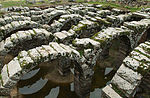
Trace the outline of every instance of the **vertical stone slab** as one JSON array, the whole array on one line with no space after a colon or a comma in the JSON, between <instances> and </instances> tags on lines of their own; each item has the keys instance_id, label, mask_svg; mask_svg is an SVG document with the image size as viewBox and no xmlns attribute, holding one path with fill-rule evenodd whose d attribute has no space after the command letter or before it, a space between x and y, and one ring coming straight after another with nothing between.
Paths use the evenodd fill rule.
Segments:
<instances>
[{"instance_id":1,"label":"vertical stone slab","mask_svg":"<svg viewBox=\"0 0 150 98\"><path fill-rule=\"evenodd\" d=\"M90 92L92 79L93 73L94 72L90 69L88 67L85 63L84 65L80 67L79 65L75 65L74 76L74 88L77 95L82 98L87 98L85 97L89 96Z\"/></svg>"},{"instance_id":2,"label":"vertical stone slab","mask_svg":"<svg viewBox=\"0 0 150 98\"><path fill-rule=\"evenodd\" d=\"M69 58L65 57L60 57L59 61L57 62L59 62L57 68L58 72L62 75L68 75L66 74L70 73L71 61Z\"/></svg>"}]
</instances>

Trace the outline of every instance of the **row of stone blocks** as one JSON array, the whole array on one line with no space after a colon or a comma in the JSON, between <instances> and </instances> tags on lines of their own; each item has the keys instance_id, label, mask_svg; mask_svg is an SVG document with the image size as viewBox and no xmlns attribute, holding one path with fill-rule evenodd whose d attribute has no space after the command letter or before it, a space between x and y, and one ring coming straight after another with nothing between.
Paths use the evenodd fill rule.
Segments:
<instances>
[{"instance_id":1,"label":"row of stone blocks","mask_svg":"<svg viewBox=\"0 0 150 98\"><path fill-rule=\"evenodd\" d=\"M139 32L143 32L143 30L147 30L150 26L149 21L149 19L143 19L143 20L136 22L137 21L124 23L126 27L116 28L109 27L111 28L104 29L96 34L90 39L87 38L83 39L76 39L73 44L76 46L82 46L82 45L87 48L89 48L87 44L90 43L94 46L98 46L106 42L111 42L111 40L121 35L127 35L129 36L133 31L131 30L134 30L134 34L136 30ZM100 17L96 17L92 18L93 15L97 15L96 14L92 12L88 12L83 21L80 21L78 25L76 26L72 26L74 27L70 29L69 32L64 31L62 32L58 32L54 34L57 38L62 40L62 41L69 36L69 37L75 35L79 35L85 32L86 32L86 30L94 29L102 26L97 23L94 22L98 21L96 22L101 22L106 25L110 23L106 21ZM3 42L3 45L7 45L5 47L9 46L11 48L12 44L11 42L16 43L15 42L15 41L13 42L13 38L15 38L17 42L17 40L23 41L24 37L26 39L30 39L37 35L40 34L42 29L38 30L36 28L36 30L34 29L35 30L24 31L13 34L11 37L7 38L5 42ZM33 57L27 57L25 60L23 59L22 58L20 62L20 56L11 61L10 63L10 65L12 61L12 65L14 61L15 60L22 63L17 63L20 64L23 66L23 67L29 63L25 61L28 61L32 63L32 60L37 62L44 61L42 60L46 61L50 58L47 59L47 54L44 53L47 53L42 51L46 51L42 49L44 48L37 47L38 48L33 49L33 53L32 55L36 57L36 54L40 57L34 60L31 58L35 58ZM60 31L62 26L66 23L67 19L71 20L75 17L78 17L75 19L81 18L78 20L82 20L82 16L74 14L68 15L63 15L59 20L54 22L54 23L50 26L55 28L53 28L54 32L53 33L57 31ZM51 35L52 34L46 31L42 31L42 35L38 37L47 38ZM6 71L1 74L6 73L6 77L7 76L10 74L12 75L12 74L14 70L11 72L9 68L8 69L6 64L6 68L5 67L2 69ZM8 28L12 28L9 24L8 26L4 25L1 29L2 31L7 31L7 29L11 31L14 31ZM62 49L56 42L55 47L56 51L60 51L60 55L63 51L58 50L61 49ZM74 59L83 60L83 61L85 60L77 57ZM17 82L13 82L15 79L12 77L12 84ZM21 70L22 67L19 67L15 70ZM81 54L75 50L77 54L81 56ZM97 32L96 30L94 31L89 31L93 33ZM9 32L7 33L2 33L3 35L7 35ZM91 8L89 9L94 11L96 9ZM122 16L125 17L123 20L126 21L126 16ZM4 82L3 84L10 84L8 83ZM8 80L10 79L6 78L6 82ZM38 33L33 32L33 31L37 31ZM3 30L4 27L7 28ZM5 76L2 76L2 80L3 78ZM17 27L14 28L15 30ZM108 20L112 21L109 19L108 19ZM21 22L21 23L25 24L22 22ZM45 45L41 46L43 47ZM94 61L96 61L95 58ZM9 66L11 67L13 65ZM7 69L9 70L7 71L6 69ZM88 51L90 50L85 50ZM37 54L39 53L40 55ZM61 10L60 12L62 12ZM71 39L70 37L69 39ZM67 38L66 40L68 40ZM136 40L135 38L134 40ZM50 47L49 45L48 47ZM86 57L88 57L87 55ZM18 74L20 74L19 72ZM5 81L5 79L3 80ZM59 14L59 11L58 12ZM59 24L61 25L58 25ZM127 27L129 28L126 28ZM34 36L31 36L32 35ZM80 41L82 42L79 42ZM69 52L69 49L68 50ZM63 54L62 55L63 57ZM27 67L29 66L26 66ZM25 71L26 73L26 70ZM16 79L17 81L17 78ZM7 88L7 85L6 86Z\"/></svg>"},{"instance_id":2,"label":"row of stone blocks","mask_svg":"<svg viewBox=\"0 0 150 98\"><path fill-rule=\"evenodd\" d=\"M0 36L0 41L2 41L7 35L11 35L9 34L16 30L25 29L33 28L37 27L41 26L40 25L33 21L30 21L26 20L24 21L14 21L9 24L8 24L4 26L0 27L0 33L1 31Z\"/></svg>"},{"instance_id":3,"label":"row of stone blocks","mask_svg":"<svg viewBox=\"0 0 150 98\"><path fill-rule=\"evenodd\" d=\"M137 88L140 84L144 75L150 70L150 56L149 52L150 46L150 42L148 41L146 42L141 44L132 51L123 61L123 63L118 70L111 81L111 84L103 88L102 92L103 92L102 96L105 98L119 98L130 97L134 97Z\"/></svg>"},{"instance_id":4,"label":"row of stone blocks","mask_svg":"<svg viewBox=\"0 0 150 98\"><path fill-rule=\"evenodd\" d=\"M101 44L107 42L107 43L112 40L118 36L120 36L125 35L130 37L132 35L133 31L130 30L129 27L130 28L135 31L135 32L137 31L141 33L143 30L147 30L148 29L150 25L149 23L149 19L144 19L138 22L133 22L125 23L125 27L126 26L129 28L125 28L127 27L116 28L110 27L99 32L94 35L91 39L92 39L99 42ZM47 39L48 41L52 41L53 39L53 35L49 32L43 29L32 29L34 30L24 31L20 31L15 34L13 34L4 41L1 42L1 53L5 53L4 54L8 53L11 49L17 45L18 41L22 42L23 41L30 40L36 38L43 39ZM55 39L60 41L57 42L61 42L65 40L66 38L66 41L70 41L68 40L71 39L73 40L75 37L75 35L80 35L86 31L83 30L89 30L95 28L100 27L97 23L86 20L83 20L82 22L81 20L77 26L75 26L67 32L68 31L65 31L54 33ZM78 42L77 44L75 39L73 42L73 45L78 46L79 43ZM83 45L83 47L87 47L85 46L84 45L84 40L80 42L80 46ZM92 32L93 31L89 32L92 33ZM135 40L134 38L133 42ZM130 44L135 44L133 43L132 43ZM98 30L94 31L95 32ZM143 28L140 28L141 27Z\"/></svg>"},{"instance_id":5,"label":"row of stone blocks","mask_svg":"<svg viewBox=\"0 0 150 98\"><path fill-rule=\"evenodd\" d=\"M81 65L85 63L85 58L80 56L80 53L74 49L70 47L63 44L59 44L55 42L48 43L50 44L48 45L42 45L41 47L37 47L33 49L27 51L23 51L19 53L20 54L8 63L9 64L4 65L4 66L1 72L0 84L1 86L0 94L5 94L10 92L5 92L6 88L7 90L13 87L21 77L21 76L29 71L37 65L42 62L50 61L54 59L56 59L60 57L66 57L72 59L70 60L75 60ZM85 67L87 68L84 64L83 68Z\"/></svg>"},{"instance_id":6,"label":"row of stone blocks","mask_svg":"<svg viewBox=\"0 0 150 98\"><path fill-rule=\"evenodd\" d=\"M18 32L11 35L10 37L6 38L7 39L0 42L0 48L1 46L0 50L0 54L2 55L6 55L7 54L13 49L20 43L22 43L26 41L33 40L37 39L43 41L41 40L45 41L43 40L50 42L54 39L54 35L53 37L52 33L49 32L44 29L37 29L33 28L33 30L22 31L18 31Z\"/></svg>"}]
</instances>

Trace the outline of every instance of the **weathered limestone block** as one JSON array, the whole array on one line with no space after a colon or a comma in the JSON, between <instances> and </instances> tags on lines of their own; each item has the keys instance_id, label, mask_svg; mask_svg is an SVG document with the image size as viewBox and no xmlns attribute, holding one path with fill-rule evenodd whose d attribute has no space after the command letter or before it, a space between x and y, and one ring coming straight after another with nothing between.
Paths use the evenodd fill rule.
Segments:
<instances>
[{"instance_id":1,"label":"weathered limestone block","mask_svg":"<svg viewBox=\"0 0 150 98\"><path fill-rule=\"evenodd\" d=\"M132 15L132 17L143 19L146 18L150 19L150 17L147 13L139 12L134 12Z\"/></svg>"},{"instance_id":2,"label":"weathered limestone block","mask_svg":"<svg viewBox=\"0 0 150 98\"><path fill-rule=\"evenodd\" d=\"M32 15L31 18L32 21L42 21L42 15Z\"/></svg>"},{"instance_id":3,"label":"weathered limestone block","mask_svg":"<svg viewBox=\"0 0 150 98\"><path fill-rule=\"evenodd\" d=\"M6 26L5 24L5 29L6 31L5 32L13 31L14 29L12 25L11 24L7 24Z\"/></svg>"},{"instance_id":4,"label":"weathered limestone block","mask_svg":"<svg viewBox=\"0 0 150 98\"><path fill-rule=\"evenodd\" d=\"M139 21L126 22L125 21L124 26L128 27L128 28L133 30L138 33L142 33L142 32L150 27L150 19L143 19Z\"/></svg>"},{"instance_id":5,"label":"weathered limestone block","mask_svg":"<svg viewBox=\"0 0 150 98\"><path fill-rule=\"evenodd\" d=\"M87 12L87 16L88 15L92 17L98 16L98 14L93 12Z\"/></svg>"},{"instance_id":6,"label":"weathered limestone block","mask_svg":"<svg viewBox=\"0 0 150 98\"><path fill-rule=\"evenodd\" d=\"M97 19L94 19L96 18L88 15L86 15L83 17L86 18L88 20L95 22L97 22ZM84 19L84 20L85 20L86 19Z\"/></svg>"},{"instance_id":7,"label":"weathered limestone block","mask_svg":"<svg viewBox=\"0 0 150 98\"><path fill-rule=\"evenodd\" d=\"M69 52L68 56L70 56L70 55L73 50L72 48L66 45L62 44L59 45L67 51L68 54Z\"/></svg>"},{"instance_id":8,"label":"weathered limestone block","mask_svg":"<svg viewBox=\"0 0 150 98\"><path fill-rule=\"evenodd\" d=\"M98 32L101 28L101 25L97 23L99 22L94 22L87 20L83 20L79 22L77 26L73 26L72 28L79 37L83 38L90 37L94 34Z\"/></svg>"},{"instance_id":9,"label":"weathered limestone block","mask_svg":"<svg viewBox=\"0 0 150 98\"><path fill-rule=\"evenodd\" d=\"M64 7L61 5L59 5L55 7L56 9L60 10L64 10Z\"/></svg>"},{"instance_id":10,"label":"weathered limestone block","mask_svg":"<svg viewBox=\"0 0 150 98\"><path fill-rule=\"evenodd\" d=\"M23 68L27 68L27 69L33 65L34 65L34 62L28 54L29 53L25 51L21 51L18 56L18 59L21 67Z\"/></svg>"},{"instance_id":11,"label":"weathered limestone block","mask_svg":"<svg viewBox=\"0 0 150 98\"><path fill-rule=\"evenodd\" d=\"M66 44L71 42L74 38L75 34L70 32L65 31L61 31L61 32L54 33L54 36L56 36L56 40L59 42L65 43Z\"/></svg>"},{"instance_id":12,"label":"weathered limestone block","mask_svg":"<svg viewBox=\"0 0 150 98\"><path fill-rule=\"evenodd\" d=\"M40 15L44 13L41 11L35 11L33 10L29 12L31 13L29 14L34 15Z\"/></svg>"},{"instance_id":13,"label":"weathered limestone block","mask_svg":"<svg viewBox=\"0 0 150 98\"><path fill-rule=\"evenodd\" d=\"M90 54L92 54L92 49L84 49L84 55L87 60L90 61L89 58L90 60L91 56L94 56Z\"/></svg>"},{"instance_id":14,"label":"weathered limestone block","mask_svg":"<svg viewBox=\"0 0 150 98\"><path fill-rule=\"evenodd\" d=\"M62 30L63 27L66 28L65 25L66 24L69 26L68 24L70 24L71 27L73 24L77 24L81 19L82 21L82 16L81 16L77 14L70 14L68 15L62 15L58 21L54 21L51 25L51 29L49 30L53 33L56 32L60 32L58 31Z\"/></svg>"},{"instance_id":15,"label":"weathered limestone block","mask_svg":"<svg viewBox=\"0 0 150 98\"><path fill-rule=\"evenodd\" d=\"M150 47L150 45L145 43L143 43L138 46L140 47L135 48L140 51L142 51L140 52L150 57L149 50L148 50ZM148 42L147 41L147 43L148 43Z\"/></svg>"},{"instance_id":16,"label":"weathered limestone block","mask_svg":"<svg viewBox=\"0 0 150 98\"><path fill-rule=\"evenodd\" d=\"M35 37L38 37L42 39L45 39L50 40L48 39L52 40L54 38L51 32L49 32L44 29L35 29L34 27L33 31L35 32Z\"/></svg>"},{"instance_id":17,"label":"weathered limestone block","mask_svg":"<svg viewBox=\"0 0 150 98\"><path fill-rule=\"evenodd\" d=\"M59 55L64 56L66 56L66 52L65 51L58 43L52 42L48 44L55 49L59 54Z\"/></svg>"},{"instance_id":18,"label":"weathered limestone block","mask_svg":"<svg viewBox=\"0 0 150 98\"><path fill-rule=\"evenodd\" d=\"M136 71L140 65L140 62L135 59L128 56L124 59L123 63L124 61L125 65L132 69Z\"/></svg>"},{"instance_id":19,"label":"weathered limestone block","mask_svg":"<svg viewBox=\"0 0 150 98\"><path fill-rule=\"evenodd\" d=\"M32 49L28 51L29 56L33 59L32 60L36 61L36 62L40 61L41 57L41 56L37 50L36 49Z\"/></svg>"},{"instance_id":20,"label":"weathered limestone block","mask_svg":"<svg viewBox=\"0 0 150 98\"><path fill-rule=\"evenodd\" d=\"M85 38L81 39L76 38L73 42L73 45L78 47L79 48L96 48L100 47L100 43L89 38Z\"/></svg>"},{"instance_id":21,"label":"weathered limestone block","mask_svg":"<svg viewBox=\"0 0 150 98\"><path fill-rule=\"evenodd\" d=\"M58 32L53 34L61 40L64 40L67 36L67 35L61 32Z\"/></svg>"},{"instance_id":22,"label":"weathered limestone block","mask_svg":"<svg viewBox=\"0 0 150 98\"><path fill-rule=\"evenodd\" d=\"M128 29L123 27L119 28L108 27L107 29L104 29L97 33L93 36L92 35L92 39L101 43L102 44L108 43L115 38L120 37L118 36L124 35L129 36L130 34L130 33L134 32Z\"/></svg>"},{"instance_id":23,"label":"weathered limestone block","mask_svg":"<svg viewBox=\"0 0 150 98\"><path fill-rule=\"evenodd\" d=\"M9 88L16 84L16 83L20 78L21 73L20 72L22 69L20 65L18 59L17 61L17 57L15 58L7 64L5 65L4 66L2 70L3 70L1 73L2 76L3 86Z\"/></svg>"},{"instance_id":24,"label":"weathered limestone block","mask_svg":"<svg viewBox=\"0 0 150 98\"><path fill-rule=\"evenodd\" d=\"M2 26L6 24L6 20L5 22L4 18L0 18L0 26Z\"/></svg>"},{"instance_id":25,"label":"weathered limestone block","mask_svg":"<svg viewBox=\"0 0 150 98\"><path fill-rule=\"evenodd\" d=\"M48 56L49 58L49 53L42 47L36 47L36 49L40 54L42 57L44 61L48 61L49 60Z\"/></svg>"},{"instance_id":26,"label":"weathered limestone block","mask_svg":"<svg viewBox=\"0 0 150 98\"><path fill-rule=\"evenodd\" d=\"M9 49L13 47L13 43L10 38L11 37L8 37L5 42L4 47Z\"/></svg>"},{"instance_id":27,"label":"weathered limestone block","mask_svg":"<svg viewBox=\"0 0 150 98\"><path fill-rule=\"evenodd\" d=\"M31 13L29 12L21 12L20 14L24 16L30 17L31 15Z\"/></svg>"},{"instance_id":28,"label":"weathered limestone block","mask_svg":"<svg viewBox=\"0 0 150 98\"><path fill-rule=\"evenodd\" d=\"M119 26L124 22L128 20L130 20L132 15L130 14L121 14L117 16L112 15L110 16L105 17L107 18L105 19L113 24L113 26Z\"/></svg>"},{"instance_id":29,"label":"weathered limestone block","mask_svg":"<svg viewBox=\"0 0 150 98\"><path fill-rule=\"evenodd\" d=\"M19 75L22 74L20 72L22 69L19 62L17 57L14 58L14 59L7 64L9 76L12 80L19 80L20 79Z\"/></svg>"},{"instance_id":30,"label":"weathered limestone block","mask_svg":"<svg viewBox=\"0 0 150 98\"><path fill-rule=\"evenodd\" d=\"M102 8L103 5L99 5L99 4L94 7L98 8Z\"/></svg>"},{"instance_id":31,"label":"weathered limestone block","mask_svg":"<svg viewBox=\"0 0 150 98\"><path fill-rule=\"evenodd\" d=\"M39 11L40 11L42 10L38 7L31 7L30 10Z\"/></svg>"},{"instance_id":32,"label":"weathered limestone block","mask_svg":"<svg viewBox=\"0 0 150 98\"><path fill-rule=\"evenodd\" d=\"M110 22L115 22L116 21L116 17L113 15L109 16L108 17L107 15L106 20Z\"/></svg>"},{"instance_id":33,"label":"weathered limestone block","mask_svg":"<svg viewBox=\"0 0 150 98\"><path fill-rule=\"evenodd\" d=\"M116 90L114 91L119 91L116 93L121 93L118 95L121 95L123 97L128 96L126 97L131 97L132 95L136 90L136 87L138 86L133 85L119 76L116 74L115 75L111 81L112 83L112 88Z\"/></svg>"},{"instance_id":34,"label":"weathered limestone block","mask_svg":"<svg viewBox=\"0 0 150 98\"><path fill-rule=\"evenodd\" d=\"M142 77L143 76L139 73L134 71L128 67L127 67L123 64L122 64L119 69L118 69L116 74L118 75L133 85L137 86L138 85L140 84Z\"/></svg>"},{"instance_id":35,"label":"weathered limestone block","mask_svg":"<svg viewBox=\"0 0 150 98\"><path fill-rule=\"evenodd\" d=\"M47 15L47 23L48 23L54 18L58 16L60 16L66 14L67 14L67 12L63 10L54 10L49 13L45 15ZM46 21L46 20L45 19L45 21Z\"/></svg>"},{"instance_id":36,"label":"weathered limestone block","mask_svg":"<svg viewBox=\"0 0 150 98\"><path fill-rule=\"evenodd\" d=\"M115 8L112 9L113 14L118 14L116 15L121 14L125 13L125 11Z\"/></svg>"},{"instance_id":37,"label":"weathered limestone block","mask_svg":"<svg viewBox=\"0 0 150 98\"><path fill-rule=\"evenodd\" d=\"M143 49L135 48L135 50L131 52L131 57L134 58L142 63L143 60L143 64L144 63L147 65L149 65L149 62L144 62L145 61L149 61L149 57L146 53L145 55L144 52L140 51ZM146 67L145 69L147 69Z\"/></svg>"},{"instance_id":38,"label":"weathered limestone block","mask_svg":"<svg viewBox=\"0 0 150 98\"><path fill-rule=\"evenodd\" d=\"M111 15L111 11L107 10L101 10L96 12L100 15L100 17L104 18L109 15Z\"/></svg>"},{"instance_id":39,"label":"weathered limestone block","mask_svg":"<svg viewBox=\"0 0 150 98\"><path fill-rule=\"evenodd\" d=\"M72 14L78 14L83 16L83 15L87 14L88 11L83 9L82 7L72 7L69 9L67 10Z\"/></svg>"},{"instance_id":40,"label":"weathered limestone block","mask_svg":"<svg viewBox=\"0 0 150 98\"><path fill-rule=\"evenodd\" d=\"M25 32L23 31L18 31L16 34L16 35L18 38L18 40L22 42L24 40L26 40L27 36Z\"/></svg>"},{"instance_id":41,"label":"weathered limestone block","mask_svg":"<svg viewBox=\"0 0 150 98\"><path fill-rule=\"evenodd\" d=\"M100 17L95 17L96 21L100 24L102 24L107 27L112 25L111 24L111 23L107 21L107 20Z\"/></svg>"},{"instance_id":42,"label":"weathered limestone block","mask_svg":"<svg viewBox=\"0 0 150 98\"><path fill-rule=\"evenodd\" d=\"M8 88L12 85L13 85L12 81L13 82L9 77L7 70L8 70L7 65L5 65L1 71L1 79L2 83L1 81L2 85L3 86L7 88Z\"/></svg>"},{"instance_id":43,"label":"weathered limestone block","mask_svg":"<svg viewBox=\"0 0 150 98\"><path fill-rule=\"evenodd\" d=\"M54 49L52 49L54 48L48 45L42 45L42 46L49 54L50 59L55 59L58 54L58 52Z\"/></svg>"},{"instance_id":44,"label":"weathered limestone block","mask_svg":"<svg viewBox=\"0 0 150 98\"><path fill-rule=\"evenodd\" d=\"M46 8L48 9L44 9L43 12L45 13L49 13L53 11L54 10L56 9L54 8Z\"/></svg>"},{"instance_id":45,"label":"weathered limestone block","mask_svg":"<svg viewBox=\"0 0 150 98\"><path fill-rule=\"evenodd\" d=\"M102 89L102 98L122 98L119 94L112 89L111 85L108 85Z\"/></svg>"}]
</instances>

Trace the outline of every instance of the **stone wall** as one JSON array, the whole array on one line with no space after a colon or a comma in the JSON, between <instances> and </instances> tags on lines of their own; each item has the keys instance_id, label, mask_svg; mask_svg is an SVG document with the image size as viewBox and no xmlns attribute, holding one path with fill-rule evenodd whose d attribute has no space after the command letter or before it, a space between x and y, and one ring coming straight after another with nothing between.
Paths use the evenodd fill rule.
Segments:
<instances>
[{"instance_id":1,"label":"stone wall","mask_svg":"<svg viewBox=\"0 0 150 98\"><path fill-rule=\"evenodd\" d=\"M145 42L144 44L139 44L147 39L146 33L150 28L150 23L149 10L135 12L133 13L114 8L102 10L103 5L82 4L74 4L70 5L60 5L56 7L51 8L41 9L36 7L32 8L24 7L12 7L8 8L9 13L2 16L5 18L0 18L0 56L3 58L8 54L15 56L8 64L3 64L3 59L0 60L2 69L0 76L0 95L9 95L9 92L13 86L17 83L23 74L27 73L33 68L42 62L50 61L56 58L59 62L57 66L58 70L61 75L65 75L69 73L71 64L73 64L74 70L74 85L75 91L79 96L83 98L89 95L91 82L92 77L94 72L93 69L95 65L97 60L102 60L109 55L109 50L113 42L113 40L118 39L121 41L119 49L119 53L127 57L123 61L123 65L118 64L120 67L112 80L112 84L107 86L103 90L102 97L114 98L124 96L129 97L134 96L136 88L138 87L140 83L142 78L149 68L149 50L148 52L144 49L149 49L149 42ZM132 50L129 56L126 55ZM139 46L136 48L134 47Z\"/></svg>"}]
</instances>

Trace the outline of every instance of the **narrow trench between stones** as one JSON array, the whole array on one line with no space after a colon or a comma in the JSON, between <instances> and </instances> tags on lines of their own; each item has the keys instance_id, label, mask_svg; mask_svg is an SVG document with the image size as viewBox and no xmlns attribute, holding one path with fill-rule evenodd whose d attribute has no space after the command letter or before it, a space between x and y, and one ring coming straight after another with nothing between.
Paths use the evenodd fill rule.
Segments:
<instances>
[{"instance_id":1,"label":"narrow trench between stones","mask_svg":"<svg viewBox=\"0 0 150 98\"><path fill-rule=\"evenodd\" d=\"M77 25L79 21L77 21L77 24L75 21L71 20L72 21L67 22L61 29L60 31L64 31L62 30L68 31L70 29L72 29L70 28L74 25Z\"/></svg>"},{"instance_id":2,"label":"narrow trench between stones","mask_svg":"<svg viewBox=\"0 0 150 98\"><path fill-rule=\"evenodd\" d=\"M59 15L53 18L49 21L48 25L51 25L55 19L57 21L60 17L62 15Z\"/></svg>"}]
</instances>

